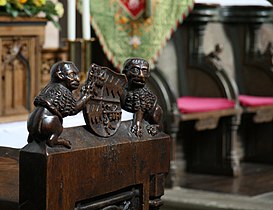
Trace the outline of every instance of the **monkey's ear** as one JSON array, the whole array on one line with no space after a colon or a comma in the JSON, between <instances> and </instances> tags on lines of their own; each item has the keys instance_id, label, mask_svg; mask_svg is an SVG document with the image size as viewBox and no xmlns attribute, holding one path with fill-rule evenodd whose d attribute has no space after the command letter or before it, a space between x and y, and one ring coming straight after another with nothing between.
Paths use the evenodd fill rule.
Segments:
<instances>
[{"instance_id":1,"label":"monkey's ear","mask_svg":"<svg viewBox=\"0 0 273 210\"><path fill-rule=\"evenodd\" d=\"M57 77L61 80L63 80L65 76L63 72L63 71L60 70L56 72Z\"/></svg>"}]
</instances>

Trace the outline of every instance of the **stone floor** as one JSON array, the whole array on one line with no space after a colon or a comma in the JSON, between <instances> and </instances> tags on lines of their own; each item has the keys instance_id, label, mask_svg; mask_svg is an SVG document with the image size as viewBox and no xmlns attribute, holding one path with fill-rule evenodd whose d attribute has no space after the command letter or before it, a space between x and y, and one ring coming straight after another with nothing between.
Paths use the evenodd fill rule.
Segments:
<instances>
[{"instance_id":1,"label":"stone floor","mask_svg":"<svg viewBox=\"0 0 273 210\"><path fill-rule=\"evenodd\" d=\"M236 195L224 193L219 193L200 190L189 189L181 188L175 188L173 189L169 189L165 190L165 194L163 197L164 205L160 210L273 210L273 194L272 192L259 195L260 196L250 196Z\"/></svg>"},{"instance_id":2,"label":"stone floor","mask_svg":"<svg viewBox=\"0 0 273 210\"><path fill-rule=\"evenodd\" d=\"M179 186L171 189L166 189L163 197L164 205L161 209L164 210L273 210L273 165L269 164L252 164L246 163L242 165L243 171L242 176L236 178L225 176L219 176L203 174L179 173L180 177Z\"/></svg>"}]
</instances>

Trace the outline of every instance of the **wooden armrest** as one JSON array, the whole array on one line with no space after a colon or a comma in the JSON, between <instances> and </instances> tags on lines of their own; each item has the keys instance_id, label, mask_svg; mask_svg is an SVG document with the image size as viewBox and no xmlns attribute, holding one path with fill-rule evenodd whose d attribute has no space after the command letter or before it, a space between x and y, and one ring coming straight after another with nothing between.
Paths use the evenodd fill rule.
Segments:
<instances>
[{"instance_id":1,"label":"wooden armrest","mask_svg":"<svg viewBox=\"0 0 273 210\"><path fill-rule=\"evenodd\" d=\"M269 122L273 120L273 106L260 106L258 107L247 107L243 110L247 113L254 113L253 121L256 123L258 123Z\"/></svg>"},{"instance_id":2,"label":"wooden armrest","mask_svg":"<svg viewBox=\"0 0 273 210\"><path fill-rule=\"evenodd\" d=\"M197 121L195 125L196 130L202 130L209 129L213 129L217 127L219 119L222 117L230 116L234 115L238 115L242 113L242 110L239 108L235 109L230 109L211 111L207 112L203 112L187 114L182 114L181 116L181 120L184 121L196 120Z\"/></svg>"},{"instance_id":3,"label":"wooden armrest","mask_svg":"<svg viewBox=\"0 0 273 210\"><path fill-rule=\"evenodd\" d=\"M244 110L246 112L252 113L256 113L256 112L261 110L268 111L273 111L273 105L271 106L264 106L250 107L245 107Z\"/></svg>"}]
</instances>

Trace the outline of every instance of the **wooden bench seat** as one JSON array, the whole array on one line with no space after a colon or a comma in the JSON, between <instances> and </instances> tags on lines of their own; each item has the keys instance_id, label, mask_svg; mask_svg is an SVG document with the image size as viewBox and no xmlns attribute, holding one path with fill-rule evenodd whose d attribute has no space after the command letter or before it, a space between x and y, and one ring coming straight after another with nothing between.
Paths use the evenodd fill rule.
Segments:
<instances>
[{"instance_id":1,"label":"wooden bench seat","mask_svg":"<svg viewBox=\"0 0 273 210\"><path fill-rule=\"evenodd\" d=\"M18 210L19 204L19 150L5 147L0 147L0 209L7 210Z\"/></svg>"},{"instance_id":2,"label":"wooden bench seat","mask_svg":"<svg viewBox=\"0 0 273 210\"><path fill-rule=\"evenodd\" d=\"M196 120L195 126L196 130L216 129L220 118L229 116L238 115L241 113L241 108L235 108L235 103L233 100L229 100L225 98L214 98L194 97L181 97L177 99L178 110L179 109L181 113L181 120L183 121Z\"/></svg>"}]
</instances>

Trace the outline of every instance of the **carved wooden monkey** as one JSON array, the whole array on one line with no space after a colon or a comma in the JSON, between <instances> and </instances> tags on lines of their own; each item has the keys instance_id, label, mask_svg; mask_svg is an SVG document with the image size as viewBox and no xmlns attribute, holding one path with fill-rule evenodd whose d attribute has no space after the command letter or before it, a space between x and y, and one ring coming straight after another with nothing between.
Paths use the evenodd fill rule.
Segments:
<instances>
[{"instance_id":1,"label":"carved wooden monkey","mask_svg":"<svg viewBox=\"0 0 273 210\"><path fill-rule=\"evenodd\" d=\"M70 149L71 145L69 141L59 137L63 130L63 118L70 115L74 115L81 111L84 105L91 97L83 93L79 100L75 99L72 94L72 91L78 88L80 84L79 71L76 66L72 62L66 61L61 61L54 64L51 69L51 80L35 99L34 103L35 107L34 111L30 115L27 124L27 126L29 133L28 141L29 143L33 141L39 142L46 141L48 146L58 145L62 145Z\"/></svg>"},{"instance_id":2,"label":"carved wooden monkey","mask_svg":"<svg viewBox=\"0 0 273 210\"><path fill-rule=\"evenodd\" d=\"M140 58L131 58L126 60L124 64L124 68L122 72L126 75L128 81L126 86L124 92L122 99L122 108L127 111L134 113L133 124L131 130L136 136L141 137L143 133L142 127L143 119L147 121L150 125L146 127L148 134L155 135L159 126L162 114L162 109L157 102L157 96L151 92L146 85L146 80L150 75L149 63L145 60Z\"/></svg>"}]
</instances>

